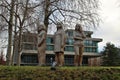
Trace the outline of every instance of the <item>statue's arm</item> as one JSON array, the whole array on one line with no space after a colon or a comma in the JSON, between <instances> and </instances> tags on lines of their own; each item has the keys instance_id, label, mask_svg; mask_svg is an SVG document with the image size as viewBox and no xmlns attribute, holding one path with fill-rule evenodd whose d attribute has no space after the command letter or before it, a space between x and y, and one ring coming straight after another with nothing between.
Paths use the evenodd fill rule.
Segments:
<instances>
[{"instance_id":1,"label":"statue's arm","mask_svg":"<svg viewBox=\"0 0 120 80\"><path fill-rule=\"evenodd\" d=\"M80 37L74 37L74 40L84 40Z\"/></svg>"},{"instance_id":2,"label":"statue's arm","mask_svg":"<svg viewBox=\"0 0 120 80\"><path fill-rule=\"evenodd\" d=\"M62 47L64 47L66 39L66 35L64 31L62 33Z\"/></svg>"},{"instance_id":3,"label":"statue's arm","mask_svg":"<svg viewBox=\"0 0 120 80\"><path fill-rule=\"evenodd\" d=\"M82 37L75 35L77 34L74 30L73 36L74 40L82 40Z\"/></svg>"},{"instance_id":4,"label":"statue's arm","mask_svg":"<svg viewBox=\"0 0 120 80\"><path fill-rule=\"evenodd\" d=\"M82 40L86 38L85 34L84 33L83 31L81 34L83 36L80 36L76 35L75 31L73 36L75 41L76 40Z\"/></svg>"},{"instance_id":5,"label":"statue's arm","mask_svg":"<svg viewBox=\"0 0 120 80\"><path fill-rule=\"evenodd\" d=\"M42 34L37 37L40 37L39 44L38 42L38 47L42 46L40 45L44 42L46 35L45 37L46 33L47 32L43 32Z\"/></svg>"},{"instance_id":6,"label":"statue's arm","mask_svg":"<svg viewBox=\"0 0 120 80\"><path fill-rule=\"evenodd\" d=\"M82 38L85 39L86 37L87 36L83 33L85 32L82 32Z\"/></svg>"}]
</instances>

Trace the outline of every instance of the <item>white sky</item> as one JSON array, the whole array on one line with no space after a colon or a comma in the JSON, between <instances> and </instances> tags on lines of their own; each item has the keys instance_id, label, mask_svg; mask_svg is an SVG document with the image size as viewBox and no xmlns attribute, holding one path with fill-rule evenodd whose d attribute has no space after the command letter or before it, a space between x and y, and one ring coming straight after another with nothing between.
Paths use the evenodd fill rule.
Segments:
<instances>
[{"instance_id":1,"label":"white sky","mask_svg":"<svg viewBox=\"0 0 120 80\"><path fill-rule=\"evenodd\" d=\"M102 38L103 40L103 41L99 43L99 51L101 51L107 42L111 42L112 43L116 45L114 46L120 47L120 35L119 37L120 33L120 1L118 0L100 0L101 2L101 8L100 15L102 19L102 23L101 21L100 26L98 29L99 30L95 30L93 36L94 37Z\"/></svg>"}]
</instances>

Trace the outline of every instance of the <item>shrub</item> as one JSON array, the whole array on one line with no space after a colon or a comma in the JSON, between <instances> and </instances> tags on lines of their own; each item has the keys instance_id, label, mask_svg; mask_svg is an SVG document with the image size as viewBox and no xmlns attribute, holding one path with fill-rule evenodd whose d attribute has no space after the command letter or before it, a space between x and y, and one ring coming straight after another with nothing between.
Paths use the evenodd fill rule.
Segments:
<instances>
[{"instance_id":1,"label":"shrub","mask_svg":"<svg viewBox=\"0 0 120 80\"><path fill-rule=\"evenodd\" d=\"M57 70L56 71L52 71L51 72L50 67L32 67L24 66L26 67L20 66L22 67L9 66L11 67L7 66L0 66L0 80L120 80L120 68L110 67L106 68L102 67L104 68L98 67L81 67L83 68L79 67L61 67L57 68Z\"/></svg>"}]
</instances>

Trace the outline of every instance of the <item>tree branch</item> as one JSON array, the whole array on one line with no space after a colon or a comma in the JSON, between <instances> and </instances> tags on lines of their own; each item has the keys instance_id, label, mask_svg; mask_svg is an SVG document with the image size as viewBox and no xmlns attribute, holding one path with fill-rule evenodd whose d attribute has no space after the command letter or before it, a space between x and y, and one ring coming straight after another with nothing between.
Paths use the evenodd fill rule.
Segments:
<instances>
[{"instance_id":1,"label":"tree branch","mask_svg":"<svg viewBox=\"0 0 120 80\"><path fill-rule=\"evenodd\" d=\"M2 14L0 14L1 18L2 17L8 24L9 22L6 17Z\"/></svg>"}]
</instances>

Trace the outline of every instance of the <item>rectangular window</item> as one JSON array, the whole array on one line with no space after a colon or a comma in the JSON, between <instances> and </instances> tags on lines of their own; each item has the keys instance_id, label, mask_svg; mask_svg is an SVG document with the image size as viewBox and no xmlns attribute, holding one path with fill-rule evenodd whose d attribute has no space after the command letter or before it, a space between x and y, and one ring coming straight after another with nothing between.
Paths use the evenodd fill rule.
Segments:
<instances>
[{"instance_id":1,"label":"rectangular window","mask_svg":"<svg viewBox=\"0 0 120 80\"><path fill-rule=\"evenodd\" d=\"M85 40L84 43L85 46L97 46L98 44L98 42L89 40Z\"/></svg>"},{"instance_id":2,"label":"rectangular window","mask_svg":"<svg viewBox=\"0 0 120 80\"><path fill-rule=\"evenodd\" d=\"M53 38L51 37L47 37L46 39L46 43L49 44L53 44Z\"/></svg>"},{"instance_id":3,"label":"rectangular window","mask_svg":"<svg viewBox=\"0 0 120 80\"><path fill-rule=\"evenodd\" d=\"M98 43L95 41L93 41L93 46L97 46Z\"/></svg>"},{"instance_id":4,"label":"rectangular window","mask_svg":"<svg viewBox=\"0 0 120 80\"><path fill-rule=\"evenodd\" d=\"M34 48L33 44L29 44L25 43L27 44L23 44L23 49L29 50L33 50Z\"/></svg>"},{"instance_id":5,"label":"rectangular window","mask_svg":"<svg viewBox=\"0 0 120 80\"><path fill-rule=\"evenodd\" d=\"M93 52L97 53L97 47L85 47L84 50L84 52Z\"/></svg>"},{"instance_id":6,"label":"rectangular window","mask_svg":"<svg viewBox=\"0 0 120 80\"><path fill-rule=\"evenodd\" d=\"M22 55L21 57L21 61L24 63L38 63L38 56L36 55Z\"/></svg>"},{"instance_id":7,"label":"rectangular window","mask_svg":"<svg viewBox=\"0 0 120 80\"><path fill-rule=\"evenodd\" d=\"M47 45L46 50L53 51L54 49L54 45Z\"/></svg>"},{"instance_id":8,"label":"rectangular window","mask_svg":"<svg viewBox=\"0 0 120 80\"><path fill-rule=\"evenodd\" d=\"M68 31L68 36L71 37L73 36L73 31Z\"/></svg>"},{"instance_id":9,"label":"rectangular window","mask_svg":"<svg viewBox=\"0 0 120 80\"><path fill-rule=\"evenodd\" d=\"M65 57L65 65L73 65L74 63L74 56L68 55L66 56Z\"/></svg>"},{"instance_id":10,"label":"rectangular window","mask_svg":"<svg viewBox=\"0 0 120 80\"><path fill-rule=\"evenodd\" d=\"M97 51L98 53L97 48L92 48L93 50L93 52L97 53Z\"/></svg>"},{"instance_id":11,"label":"rectangular window","mask_svg":"<svg viewBox=\"0 0 120 80\"><path fill-rule=\"evenodd\" d=\"M73 45L74 41L73 38L67 38L66 43L68 45Z\"/></svg>"},{"instance_id":12,"label":"rectangular window","mask_svg":"<svg viewBox=\"0 0 120 80\"><path fill-rule=\"evenodd\" d=\"M73 52L74 51L74 47L72 46L66 46L65 49L65 51L72 51Z\"/></svg>"}]
</instances>

